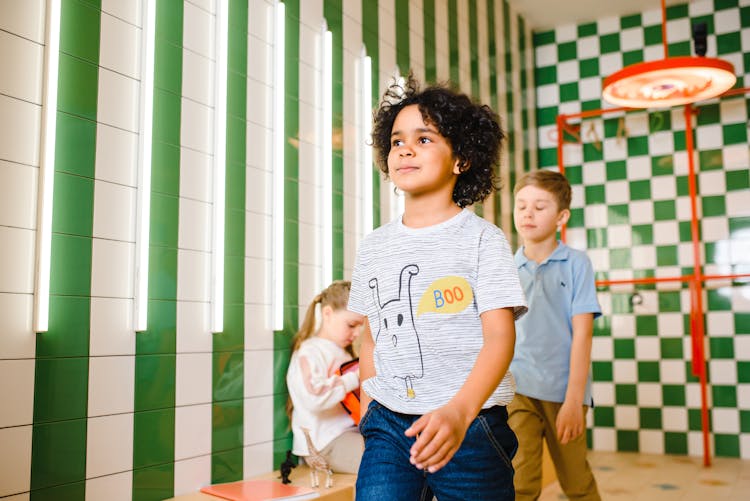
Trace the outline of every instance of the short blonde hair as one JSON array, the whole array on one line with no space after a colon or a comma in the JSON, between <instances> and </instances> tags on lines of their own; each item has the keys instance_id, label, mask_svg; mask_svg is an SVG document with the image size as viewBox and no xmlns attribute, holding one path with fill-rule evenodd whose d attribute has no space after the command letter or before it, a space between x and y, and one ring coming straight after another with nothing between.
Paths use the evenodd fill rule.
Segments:
<instances>
[{"instance_id":1,"label":"short blonde hair","mask_svg":"<svg viewBox=\"0 0 750 501\"><path fill-rule=\"evenodd\" d=\"M556 199L559 211L570 209L572 194L571 185L564 175L555 171L542 169L530 172L522 176L517 182L514 187L514 197L523 188L527 186L535 186L552 194Z\"/></svg>"}]
</instances>

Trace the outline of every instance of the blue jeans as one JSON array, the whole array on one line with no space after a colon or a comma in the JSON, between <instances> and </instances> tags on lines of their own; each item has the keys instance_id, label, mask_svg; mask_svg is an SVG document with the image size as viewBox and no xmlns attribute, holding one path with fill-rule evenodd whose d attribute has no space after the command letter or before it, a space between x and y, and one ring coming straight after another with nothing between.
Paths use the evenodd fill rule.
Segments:
<instances>
[{"instance_id":1,"label":"blue jeans","mask_svg":"<svg viewBox=\"0 0 750 501\"><path fill-rule=\"evenodd\" d=\"M404 432L419 416L396 413L372 400L360 423L360 430L365 440L365 449L361 462L356 487L356 501L414 501L431 500L434 494L439 501L506 501L515 499L512 460L518 445L515 435L507 423L507 411L505 407L497 406L482 411L469 427L460 448L446 466L433 474L420 470L410 463L410 448L416 439L405 436Z\"/></svg>"}]
</instances>

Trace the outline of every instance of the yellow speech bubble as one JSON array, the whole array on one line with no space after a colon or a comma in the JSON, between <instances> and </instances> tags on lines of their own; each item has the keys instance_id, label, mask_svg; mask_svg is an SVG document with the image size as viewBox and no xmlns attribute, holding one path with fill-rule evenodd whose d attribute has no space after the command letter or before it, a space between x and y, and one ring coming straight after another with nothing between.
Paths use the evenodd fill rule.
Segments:
<instances>
[{"instance_id":1,"label":"yellow speech bubble","mask_svg":"<svg viewBox=\"0 0 750 501\"><path fill-rule=\"evenodd\" d=\"M417 316L427 312L442 313L456 313L464 310L473 300L473 293L470 285L464 278L457 276L449 276L434 281L427 289L420 300L417 310Z\"/></svg>"}]
</instances>

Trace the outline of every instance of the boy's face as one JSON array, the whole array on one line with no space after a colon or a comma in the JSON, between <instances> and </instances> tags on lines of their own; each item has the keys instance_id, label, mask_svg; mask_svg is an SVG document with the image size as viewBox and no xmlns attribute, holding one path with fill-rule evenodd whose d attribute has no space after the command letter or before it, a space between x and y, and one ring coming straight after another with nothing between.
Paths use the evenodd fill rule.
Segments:
<instances>
[{"instance_id":1,"label":"boy's face","mask_svg":"<svg viewBox=\"0 0 750 501\"><path fill-rule=\"evenodd\" d=\"M391 138L391 147L388 157L388 173L395 185L409 196L417 196L445 191L451 196L460 170L458 160L454 157L452 147L447 139L441 135L433 124L425 123L417 105L409 105L399 112L393 124Z\"/></svg>"},{"instance_id":2,"label":"boy's face","mask_svg":"<svg viewBox=\"0 0 750 501\"><path fill-rule=\"evenodd\" d=\"M559 211L556 197L550 192L533 185L528 185L519 190L515 197L514 218L515 227L525 242L533 243L542 241L550 238L554 238L557 231L568 219L570 215L569 209Z\"/></svg>"}]
</instances>

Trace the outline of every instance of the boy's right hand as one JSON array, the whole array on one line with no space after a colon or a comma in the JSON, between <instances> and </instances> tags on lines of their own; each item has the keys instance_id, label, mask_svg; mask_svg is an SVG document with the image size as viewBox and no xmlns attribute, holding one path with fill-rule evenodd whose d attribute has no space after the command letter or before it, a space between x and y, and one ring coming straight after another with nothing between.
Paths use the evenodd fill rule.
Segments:
<instances>
[{"instance_id":1,"label":"boy's right hand","mask_svg":"<svg viewBox=\"0 0 750 501\"><path fill-rule=\"evenodd\" d=\"M573 402L566 400L562 405L558 413L555 424L556 426L558 440L564 445L581 435L584 431L583 427L584 421L583 404Z\"/></svg>"},{"instance_id":2,"label":"boy's right hand","mask_svg":"<svg viewBox=\"0 0 750 501\"><path fill-rule=\"evenodd\" d=\"M410 451L410 462L420 469L434 473L446 465L458 450L462 443L468 427L465 417L456 406L448 404L420 417L404 432L408 436L417 438Z\"/></svg>"}]
</instances>

